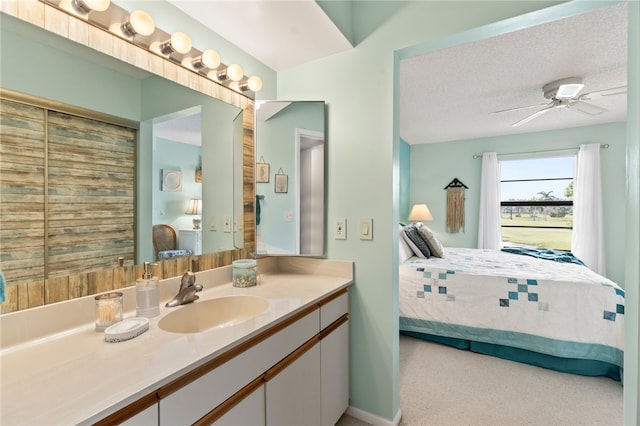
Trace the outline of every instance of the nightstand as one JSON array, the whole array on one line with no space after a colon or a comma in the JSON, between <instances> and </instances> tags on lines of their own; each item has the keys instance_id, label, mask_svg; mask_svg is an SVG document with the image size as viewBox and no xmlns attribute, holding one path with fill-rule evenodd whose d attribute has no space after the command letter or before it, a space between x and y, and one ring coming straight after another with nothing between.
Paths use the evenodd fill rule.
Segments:
<instances>
[{"instance_id":1,"label":"nightstand","mask_svg":"<svg viewBox=\"0 0 640 426\"><path fill-rule=\"evenodd\" d=\"M194 255L200 255L202 252L202 230L200 229L197 230L192 229L188 230L179 230L178 243L178 249L187 249L192 250Z\"/></svg>"}]
</instances>

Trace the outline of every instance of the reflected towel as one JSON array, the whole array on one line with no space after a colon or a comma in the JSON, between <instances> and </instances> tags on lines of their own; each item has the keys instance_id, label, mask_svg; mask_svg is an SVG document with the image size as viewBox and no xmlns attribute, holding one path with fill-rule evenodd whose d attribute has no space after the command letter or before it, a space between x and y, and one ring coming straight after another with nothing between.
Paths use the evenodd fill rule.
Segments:
<instances>
[{"instance_id":1,"label":"reflected towel","mask_svg":"<svg viewBox=\"0 0 640 426\"><path fill-rule=\"evenodd\" d=\"M2 271L0 271L0 303L4 303L6 299L5 294L5 279L3 273L2 275Z\"/></svg>"},{"instance_id":2,"label":"reflected towel","mask_svg":"<svg viewBox=\"0 0 640 426\"><path fill-rule=\"evenodd\" d=\"M261 213L260 200L264 198L264 196L260 195L256 195L256 226L260 225L260 215Z\"/></svg>"}]
</instances>

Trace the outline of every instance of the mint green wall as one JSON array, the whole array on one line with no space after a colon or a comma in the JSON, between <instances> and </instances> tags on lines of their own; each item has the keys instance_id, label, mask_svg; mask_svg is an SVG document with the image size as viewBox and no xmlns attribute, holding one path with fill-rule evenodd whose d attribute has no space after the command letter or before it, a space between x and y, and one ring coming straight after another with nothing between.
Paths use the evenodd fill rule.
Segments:
<instances>
[{"instance_id":1,"label":"mint green wall","mask_svg":"<svg viewBox=\"0 0 640 426\"><path fill-rule=\"evenodd\" d=\"M256 159L261 159L270 164L270 178L268 183L256 183L256 194L266 196L261 202L261 223L257 227L257 236L265 241L270 247L277 248L278 252L296 253L296 227L299 222L296 216L296 184L295 161L296 157L295 134L295 128L301 128L324 133L324 102L304 102L291 104L266 121L258 123L256 131ZM288 175L288 193L275 193L274 176L277 172ZM285 212L291 212L294 220L288 221L284 219Z\"/></svg>"},{"instance_id":2,"label":"mint green wall","mask_svg":"<svg viewBox=\"0 0 640 426\"><path fill-rule=\"evenodd\" d=\"M400 140L399 145L399 163L398 167L399 171L399 217L401 222L406 222L411 208L411 196L410 192L411 186L411 177L410 173L411 169L410 165L411 151L410 145L403 140Z\"/></svg>"},{"instance_id":3,"label":"mint green wall","mask_svg":"<svg viewBox=\"0 0 640 426\"><path fill-rule=\"evenodd\" d=\"M390 421L396 419L399 412L398 377L397 242L399 214L399 140L394 119L394 53L397 49L445 36L547 6L552 3L532 1L460 2L432 1L428 2L408 2L353 49L324 58L278 73L278 98L287 100L324 99L328 105L328 229L332 229L337 217L347 218L347 240L335 240L329 232L328 257L355 261L355 283L350 292L351 366L351 406ZM360 217L373 217L374 241L361 241L353 230ZM367 20L366 6L377 2L353 2L358 12L353 19Z\"/></svg>"},{"instance_id":4,"label":"mint green wall","mask_svg":"<svg viewBox=\"0 0 640 426\"><path fill-rule=\"evenodd\" d=\"M480 193L481 158L473 159L474 155L492 151L501 154L575 148L584 143L610 144L610 148L601 150L601 161L606 268L608 277L624 287L625 260L625 248L620 242L626 237L624 205L626 176L624 168L626 149L626 123L603 124L548 132L528 133L492 138L487 138L411 146L411 203L426 202L434 218L428 225L444 245L451 247L477 247L479 197ZM455 176L469 187L465 192L465 228L462 233L446 233L446 193L443 189Z\"/></svg>"},{"instance_id":5,"label":"mint green wall","mask_svg":"<svg viewBox=\"0 0 640 426\"><path fill-rule=\"evenodd\" d=\"M194 145L166 139L156 138L155 143L155 156L152 176L153 200L152 224L169 224L178 232L182 229L193 229L192 217L184 214L192 197L202 199L202 183L195 182L195 170L200 165L201 147ZM164 169L182 172L182 190L178 192L162 191L162 173Z\"/></svg>"}]
</instances>

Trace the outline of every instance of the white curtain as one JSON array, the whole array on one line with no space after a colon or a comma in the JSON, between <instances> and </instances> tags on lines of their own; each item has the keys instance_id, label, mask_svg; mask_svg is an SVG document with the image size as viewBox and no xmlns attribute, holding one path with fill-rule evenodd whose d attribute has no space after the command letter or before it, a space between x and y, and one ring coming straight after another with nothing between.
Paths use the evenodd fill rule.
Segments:
<instances>
[{"instance_id":1,"label":"white curtain","mask_svg":"<svg viewBox=\"0 0 640 426\"><path fill-rule=\"evenodd\" d=\"M577 157L574 180L573 205L573 215L572 250L573 254L585 263L590 269L605 276L602 201L600 161L600 144L588 144L580 146Z\"/></svg>"},{"instance_id":2,"label":"white curtain","mask_svg":"<svg viewBox=\"0 0 640 426\"><path fill-rule=\"evenodd\" d=\"M500 174L499 163L495 152L483 153L482 165L479 219L478 242L478 248L494 249L499 250L502 246L500 211Z\"/></svg>"}]
</instances>

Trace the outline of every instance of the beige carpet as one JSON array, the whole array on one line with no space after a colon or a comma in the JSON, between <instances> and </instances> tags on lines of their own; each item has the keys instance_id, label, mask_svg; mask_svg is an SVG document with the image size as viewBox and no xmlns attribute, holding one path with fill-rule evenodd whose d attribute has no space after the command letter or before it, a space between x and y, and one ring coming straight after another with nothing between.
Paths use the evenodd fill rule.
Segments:
<instances>
[{"instance_id":1,"label":"beige carpet","mask_svg":"<svg viewBox=\"0 0 640 426\"><path fill-rule=\"evenodd\" d=\"M623 413L623 393L621 384L608 378L582 376L566 374L460 350L400 335L400 404L403 415L400 425L489 425L493 426L504 425L564 425L622 425ZM366 425L348 416L344 416L337 425Z\"/></svg>"}]
</instances>

